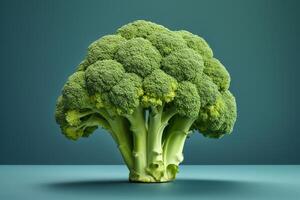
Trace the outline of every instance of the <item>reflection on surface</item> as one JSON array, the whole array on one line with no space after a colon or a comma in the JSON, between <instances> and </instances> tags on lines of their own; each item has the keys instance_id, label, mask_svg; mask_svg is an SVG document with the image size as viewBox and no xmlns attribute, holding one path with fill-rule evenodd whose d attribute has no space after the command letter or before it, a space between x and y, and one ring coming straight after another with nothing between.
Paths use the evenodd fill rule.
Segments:
<instances>
[{"instance_id":1,"label":"reflection on surface","mask_svg":"<svg viewBox=\"0 0 300 200\"><path fill-rule=\"evenodd\" d=\"M251 182L239 180L207 180L185 179L179 179L173 182L165 183L154 183L148 184L134 183L130 183L126 180L118 179L113 180L81 180L69 182L57 182L46 184L46 189L52 190L57 192L60 191L80 194L84 194L88 193L90 195L94 194L109 195L131 196L134 197L142 195L165 196L213 196L217 197L224 196L237 196L241 194L246 194L249 198L252 194L256 196L260 193L266 192L270 190L275 190L277 186L262 182Z\"/></svg>"}]
</instances>

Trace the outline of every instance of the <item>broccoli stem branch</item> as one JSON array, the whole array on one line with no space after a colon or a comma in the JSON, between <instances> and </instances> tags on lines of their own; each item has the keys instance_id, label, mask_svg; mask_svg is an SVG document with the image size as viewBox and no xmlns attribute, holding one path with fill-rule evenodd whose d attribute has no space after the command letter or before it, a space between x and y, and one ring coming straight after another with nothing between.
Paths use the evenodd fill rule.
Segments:
<instances>
[{"instance_id":1,"label":"broccoli stem branch","mask_svg":"<svg viewBox=\"0 0 300 200\"><path fill-rule=\"evenodd\" d=\"M163 122L167 123L177 112L176 108L174 107L173 107L166 109L164 112L163 110L162 117L162 122Z\"/></svg>"},{"instance_id":2,"label":"broccoli stem branch","mask_svg":"<svg viewBox=\"0 0 300 200\"><path fill-rule=\"evenodd\" d=\"M133 160L131 155L132 147L132 142L130 132L129 132L127 123L124 117L117 116L113 118L110 118L108 121L110 125L112 131L111 132L116 142L124 160L129 170L133 167Z\"/></svg>"},{"instance_id":3,"label":"broccoli stem branch","mask_svg":"<svg viewBox=\"0 0 300 200\"><path fill-rule=\"evenodd\" d=\"M162 120L163 114L163 106L158 106L160 107L151 107L150 111L149 112L149 128L147 138L147 164L148 164L147 168L147 172L157 181L161 181L164 175L164 169L165 171L163 159L162 138L163 131L165 127L166 127L168 123L168 119Z\"/></svg>"},{"instance_id":4,"label":"broccoli stem branch","mask_svg":"<svg viewBox=\"0 0 300 200\"><path fill-rule=\"evenodd\" d=\"M156 163L162 161L162 148L161 144L162 138L162 132L166 124L162 124L162 119L161 121L162 116L162 112L163 108L162 107L157 109L156 108L152 108L149 113L149 127L147 140L148 142L148 147L147 151L148 157L148 165L154 163Z\"/></svg>"},{"instance_id":5,"label":"broccoli stem branch","mask_svg":"<svg viewBox=\"0 0 300 200\"><path fill-rule=\"evenodd\" d=\"M189 132L189 130L191 126L195 120L194 118L188 118L184 117L176 116L172 123L168 129L166 135L163 147L164 151L164 158L165 166L167 166L171 164L175 165L179 165L183 160L183 149L185 141Z\"/></svg>"},{"instance_id":6,"label":"broccoli stem branch","mask_svg":"<svg viewBox=\"0 0 300 200\"><path fill-rule=\"evenodd\" d=\"M96 110L103 118L107 123L104 124L104 128L108 129L110 132L113 138L117 144L118 148L120 151L123 159L127 166L129 170L131 170L134 164L133 165L132 153L131 155L133 143L132 145L132 137L130 132L128 128L128 124L127 120L123 117L119 116L111 117L107 111L107 110L103 109L98 109Z\"/></svg>"},{"instance_id":7,"label":"broccoli stem branch","mask_svg":"<svg viewBox=\"0 0 300 200\"><path fill-rule=\"evenodd\" d=\"M145 123L145 118L144 109L140 105L133 113L132 115L128 115L126 116L130 123L130 129L133 135L133 149L132 156L133 154L134 165L132 173L134 173L137 178L142 177L146 179L150 178L146 176L146 172L147 160L147 131ZM146 181L148 180L143 180Z\"/></svg>"}]
</instances>

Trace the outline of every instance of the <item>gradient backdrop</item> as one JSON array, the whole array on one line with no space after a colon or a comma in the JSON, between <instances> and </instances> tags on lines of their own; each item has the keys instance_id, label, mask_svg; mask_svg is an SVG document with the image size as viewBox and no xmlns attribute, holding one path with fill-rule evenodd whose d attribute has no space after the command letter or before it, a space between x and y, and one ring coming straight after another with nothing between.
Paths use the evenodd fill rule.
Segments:
<instances>
[{"instance_id":1,"label":"gradient backdrop","mask_svg":"<svg viewBox=\"0 0 300 200\"><path fill-rule=\"evenodd\" d=\"M235 94L238 105L238 119L233 134L220 140L207 139L198 134L194 134L191 139L187 141L185 151L185 164L300 164L299 99L299 82L300 22L299 1L258 0L254 1L218 1L214 0L200 1L169 1L165 0L137 1L114 0L106 1L52 1L30 0L26 1L2 0L0 4L0 19L1 23L0 40L0 70L0 104L1 108L0 121L0 164L121 164L121 158L116 146L108 134L103 131L98 131L89 138L74 142L68 140L61 134L53 116L56 99L64 83L84 56L88 45L101 36L112 33L120 26L137 19L146 19L163 25L173 30L186 29L205 38L214 50L215 56L223 62L232 76L231 91Z\"/></svg>"}]
</instances>

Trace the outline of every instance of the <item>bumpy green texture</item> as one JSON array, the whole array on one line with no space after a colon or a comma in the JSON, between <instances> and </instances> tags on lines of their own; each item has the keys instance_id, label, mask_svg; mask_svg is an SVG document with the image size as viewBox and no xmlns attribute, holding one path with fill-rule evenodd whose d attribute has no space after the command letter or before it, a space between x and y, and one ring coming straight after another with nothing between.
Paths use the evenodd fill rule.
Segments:
<instances>
[{"instance_id":1,"label":"bumpy green texture","mask_svg":"<svg viewBox=\"0 0 300 200\"><path fill-rule=\"evenodd\" d=\"M91 44L88 48L87 56L79 65L75 73L69 77L62 90L62 95L58 97L55 114L56 121L60 126L63 134L69 139L76 140L82 137L88 137L98 128L104 128L109 132L116 143L129 170L129 180L135 182L164 182L174 180L178 171L178 166L183 160L183 149L185 141L191 132L198 132L209 138L219 138L232 132L237 116L235 97L229 92L230 75L220 61L213 57L213 53L209 46L204 39L187 31L172 31L162 26L148 21L138 20L119 28L115 34L104 36Z\"/></svg>"}]
</instances>

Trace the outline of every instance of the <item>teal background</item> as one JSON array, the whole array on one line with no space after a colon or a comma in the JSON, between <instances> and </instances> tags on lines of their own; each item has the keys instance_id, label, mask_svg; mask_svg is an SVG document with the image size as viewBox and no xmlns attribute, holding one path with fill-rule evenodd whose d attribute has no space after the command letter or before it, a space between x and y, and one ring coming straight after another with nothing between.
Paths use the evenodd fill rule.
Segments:
<instances>
[{"instance_id":1,"label":"teal background","mask_svg":"<svg viewBox=\"0 0 300 200\"><path fill-rule=\"evenodd\" d=\"M84 56L88 45L101 36L112 33L120 26L137 19L146 19L163 25L173 30L186 29L205 38L213 49L216 57L222 61L232 76L231 91L235 94L238 105L238 119L233 134L219 140L207 139L196 133L186 142L184 164L300 164L300 153L299 110L299 78L300 14L298 1L270 1L266 0L244 1L235 0L221 1L214 0L200 1L174 1L169 0L133 1L118 0L102 1L55 1L30 0L26 1L2 0L0 4L0 20L1 24L0 39L0 88L1 92L0 101L1 110L0 119L0 164L121 164L121 158L115 145L109 135L103 131L98 131L88 139L83 139L77 142L69 141L61 135L53 116L56 99L64 83Z\"/></svg>"}]
</instances>

